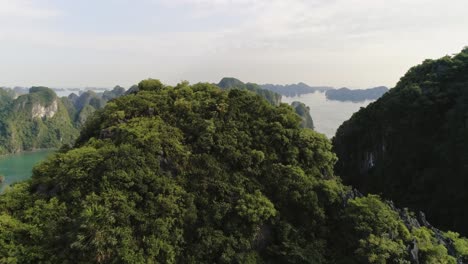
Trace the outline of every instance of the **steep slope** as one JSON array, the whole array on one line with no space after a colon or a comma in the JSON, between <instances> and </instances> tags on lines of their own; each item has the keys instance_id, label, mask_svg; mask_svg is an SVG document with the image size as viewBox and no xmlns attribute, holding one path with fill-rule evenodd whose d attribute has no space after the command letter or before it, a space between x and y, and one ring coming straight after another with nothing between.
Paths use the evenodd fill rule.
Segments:
<instances>
[{"instance_id":1,"label":"steep slope","mask_svg":"<svg viewBox=\"0 0 468 264\"><path fill-rule=\"evenodd\" d=\"M69 116L66 108L63 103L52 90L44 87L32 87L28 94L22 95L6 104L0 110L0 154L16 152L41 148L57 148L64 144L69 144L78 135L78 131L74 128Z\"/></svg>"},{"instance_id":2,"label":"steep slope","mask_svg":"<svg viewBox=\"0 0 468 264\"><path fill-rule=\"evenodd\" d=\"M452 57L448 56L437 60L427 60L422 64L413 68L400 80L398 84L380 99L354 115L339 128L333 142L339 161L336 166L337 172L345 182L351 184L366 192L382 193L399 204L412 208L425 211L433 223L446 229L453 229L468 235L468 193L466 189L468 183L468 47L459 54Z\"/></svg>"},{"instance_id":3,"label":"steep slope","mask_svg":"<svg viewBox=\"0 0 468 264\"><path fill-rule=\"evenodd\" d=\"M16 93L12 90L8 88L0 88L0 105L1 107L5 107L6 105L11 103L15 98L16 97Z\"/></svg>"},{"instance_id":4,"label":"steep slope","mask_svg":"<svg viewBox=\"0 0 468 264\"><path fill-rule=\"evenodd\" d=\"M306 128L314 129L314 125L313 120L310 114L310 108L305 105L305 104L301 102L296 101L291 104L291 105L295 111L301 118L302 119L301 123L301 127Z\"/></svg>"},{"instance_id":5,"label":"steep slope","mask_svg":"<svg viewBox=\"0 0 468 264\"><path fill-rule=\"evenodd\" d=\"M461 238L455 233L444 233L430 227L422 216L419 221L405 210L400 210L372 195L365 197L343 185L333 174L335 156L330 150L332 145L324 136L308 129L300 129L300 118L285 104L276 107L249 92L235 89L223 91L214 85L181 83L175 87L168 87L155 80L140 82L139 91L113 100L90 118L74 148L64 148L58 154L35 169L32 181L16 185L0 197L0 262L35 263L47 262L54 263L367 263L453 263L464 260L468 253L468 240Z\"/></svg>"},{"instance_id":6,"label":"steep slope","mask_svg":"<svg viewBox=\"0 0 468 264\"><path fill-rule=\"evenodd\" d=\"M97 93L93 91L88 91L82 92L79 96L73 93L68 96L67 98L63 98L63 101L66 106L70 116L74 123L77 128L81 128L85 123L88 117L97 110L102 109L108 101L112 100L125 94L125 90L123 87L117 86L112 90L108 91L104 91L103 93Z\"/></svg>"}]
</instances>

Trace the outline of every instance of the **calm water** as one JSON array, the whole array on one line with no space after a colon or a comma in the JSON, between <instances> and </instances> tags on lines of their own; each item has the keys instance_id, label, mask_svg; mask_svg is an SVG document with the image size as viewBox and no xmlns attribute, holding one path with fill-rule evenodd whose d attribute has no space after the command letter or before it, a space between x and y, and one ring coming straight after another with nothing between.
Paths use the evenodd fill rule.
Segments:
<instances>
[{"instance_id":1,"label":"calm water","mask_svg":"<svg viewBox=\"0 0 468 264\"><path fill-rule=\"evenodd\" d=\"M4 176L5 180L0 186L0 193L4 190L6 186L19 181L25 180L31 177L32 173L32 168L41 161L42 161L54 152L53 150L40 150L42 151L26 152L24 153L0 156L0 175Z\"/></svg>"},{"instance_id":2,"label":"calm water","mask_svg":"<svg viewBox=\"0 0 468 264\"><path fill-rule=\"evenodd\" d=\"M347 120L362 107L365 107L373 101L366 101L358 103L350 102L344 102L329 100L326 99L325 93L319 92L311 93L293 97L282 97L282 102L287 103L291 103L294 101L300 101L307 105L310 109L310 113L314 122L315 130L326 135L326 136L330 138L334 136L337 129L343 122Z\"/></svg>"},{"instance_id":3,"label":"calm water","mask_svg":"<svg viewBox=\"0 0 468 264\"><path fill-rule=\"evenodd\" d=\"M372 101L367 101L359 103L334 101L325 99L325 93L315 92L316 93L305 94L293 97L283 97L282 101L286 103L290 103L294 101L299 101L304 103L310 108L310 112L313 119L316 131L324 134L330 138L333 137L337 129L342 123L350 118L354 112L358 111L362 107L366 106ZM5 182L0 185L0 193L10 184L30 178L32 174L32 168L54 152L53 150L41 150L43 151L28 152L19 154L0 156L0 175L5 176Z\"/></svg>"}]
</instances>

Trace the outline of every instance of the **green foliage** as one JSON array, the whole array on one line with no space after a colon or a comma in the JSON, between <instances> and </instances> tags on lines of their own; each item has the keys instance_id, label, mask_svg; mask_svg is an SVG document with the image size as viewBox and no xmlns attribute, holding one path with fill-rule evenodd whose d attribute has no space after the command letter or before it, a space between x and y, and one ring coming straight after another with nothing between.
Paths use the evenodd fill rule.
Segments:
<instances>
[{"instance_id":1,"label":"green foliage","mask_svg":"<svg viewBox=\"0 0 468 264\"><path fill-rule=\"evenodd\" d=\"M445 234L446 237L452 241L455 249L457 253L457 257L461 257L466 261L468 258L468 239L461 237L458 233L449 231Z\"/></svg>"},{"instance_id":2,"label":"green foliage","mask_svg":"<svg viewBox=\"0 0 468 264\"><path fill-rule=\"evenodd\" d=\"M121 96L125 94L126 91L125 88L124 88L120 86L117 86L112 89L114 90L108 91L104 91L104 93L102 95L102 99L107 102L113 99Z\"/></svg>"},{"instance_id":3,"label":"green foliage","mask_svg":"<svg viewBox=\"0 0 468 264\"><path fill-rule=\"evenodd\" d=\"M353 200L349 200L344 212L341 216L341 220L338 226L339 232L344 235L337 241L335 246L337 251L344 255L352 254L356 256L355 260L351 263L379 263L409 263L409 256L407 250L407 246L411 240L410 233L399 217L398 213L393 210L377 196L371 195L366 197L357 198ZM338 258L335 262L342 262Z\"/></svg>"},{"instance_id":4,"label":"green foliage","mask_svg":"<svg viewBox=\"0 0 468 264\"><path fill-rule=\"evenodd\" d=\"M248 83L246 84L239 80L234 78L223 78L219 83L217 86L223 89L235 89L246 90L254 93L265 99L272 104L272 105L277 106L280 104L281 100L281 95L271 91L264 89L262 89L259 85L252 83Z\"/></svg>"},{"instance_id":5,"label":"green foliage","mask_svg":"<svg viewBox=\"0 0 468 264\"><path fill-rule=\"evenodd\" d=\"M65 106L62 99L61 101L52 90L44 87L32 87L29 94L21 95L16 99L12 99L0 109L0 154L43 148L57 148L64 144L70 144L78 136L78 130L74 127L68 111L69 106Z\"/></svg>"},{"instance_id":6,"label":"green foliage","mask_svg":"<svg viewBox=\"0 0 468 264\"><path fill-rule=\"evenodd\" d=\"M96 110L97 109L90 104L86 104L78 113L76 113L75 118L76 126L78 127L82 127L85 123L88 118L96 111Z\"/></svg>"},{"instance_id":7,"label":"green foliage","mask_svg":"<svg viewBox=\"0 0 468 264\"><path fill-rule=\"evenodd\" d=\"M48 106L55 100L57 96L56 95L54 91L46 87L33 87L29 89L29 96L22 96L20 100L23 99L31 101L38 101L41 105Z\"/></svg>"},{"instance_id":8,"label":"green foliage","mask_svg":"<svg viewBox=\"0 0 468 264\"><path fill-rule=\"evenodd\" d=\"M326 137L311 130L301 128L300 120L291 107L283 104L276 107L250 92L236 89L224 91L213 85L201 83L193 85L183 82L175 87L157 86L113 99L106 106L89 117L74 147L63 149L34 169L32 180L15 185L0 197L0 263L362 263L409 262L407 247L417 236L424 245L424 253L428 260L442 247L433 233L424 236L411 234L395 210L376 196L348 199L349 188L342 185L332 172L337 157L331 152L331 143ZM462 251L465 245L459 242Z\"/></svg>"},{"instance_id":9,"label":"green foliage","mask_svg":"<svg viewBox=\"0 0 468 264\"><path fill-rule=\"evenodd\" d=\"M156 91L161 90L164 86L159 80L153 79L148 79L140 82L138 85L139 90L144 91Z\"/></svg>"},{"instance_id":10,"label":"green foliage","mask_svg":"<svg viewBox=\"0 0 468 264\"><path fill-rule=\"evenodd\" d=\"M262 195L260 191L256 190L253 194L246 194L241 198L237 201L237 204L235 208L240 216L244 217L247 221L256 223L265 221L276 215L276 211L274 206L268 198Z\"/></svg>"},{"instance_id":11,"label":"green foliage","mask_svg":"<svg viewBox=\"0 0 468 264\"><path fill-rule=\"evenodd\" d=\"M0 89L0 155L9 153L46 148L58 148L64 144L72 144L78 135L78 132L84 125L89 116L97 110L102 109L107 102L124 94L126 89L118 86L112 90L99 94L92 91L87 91L80 94L80 96L73 94L68 97L58 98L52 89L44 87L32 87L27 94L22 95L15 99L15 91L8 89Z\"/></svg>"},{"instance_id":12,"label":"green foliage","mask_svg":"<svg viewBox=\"0 0 468 264\"><path fill-rule=\"evenodd\" d=\"M15 99L15 94L13 90L9 89L0 88L0 108L4 108L13 102L14 97Z\"/></svg>"},{"instance_id":13,"label":"green foliage","mask_svg":"<svg viewBox=\"0 0 468 264\"><path fill-rule=\"evenodd\" d=\"M437 244L435 240L433 231L423 227L422 228L414 229L413 233L418 243L419 249L421 253L421 261L424 263L451 263L455 264L457 260L453 257L448 255L447 250L443 245Z\"/></svg>"},{"instance_id":14,"label":"green foliage","mask_svg":"<svg viewBox=\"0 0 468 264\"><path fill-rule=\"evenodd\" d=\"M338 175L342 176L345 183L355 186L363 192L378 193L402 206L426 212L430 222L442 228L455 230L464 235L468 234L466 206L468 199L466 188L468 168L468 105L468 52L465 48L461 53L452 57L447 56L437 60L426 60L421 65L411 68L398 84L380 99L354 115L339 128L333 142L335 151L339 158L336 168Z\"/></svg>"},{"instance_id":15,"label":"green foliage","mask_svg":"<svg viewBox=\"0 0 468 264\"><path fill-rule=\"evenodd\" d=\"M246 90L252 92L265 99L273 105L275 106L279 106L281 102L281 95L272 91L265 89L258 85L253 83L248 83L246 84L237 79L233 78L223 78L217 86L223 89L233 89ZM300 102L293 102L291 105L295 111L302 119L301 127L306 128L314 129L314 124L311 116L310 115L310 110L307 106Z\"/></svg>"},{"instance_id":16,"label":"green foliage","mask_svg":"<svg viewBox=\"0 0 468 264\"><path fill-rule=\"evenodd\" d=\"M389 262L398 263L411 263L408 261L404 260L406 249L404 244L400 242L394 241L388 234L384 234L379 236L373 235L375 234L370 234L367 238L359 241L359 247L356 251L357 255L362 257L363 262L374 263L380 263L384 264Z\"/></svg>"},{"instance_id":17,"label":"green foliage","mask_svg":"<svg viewBox=\"0 0 468 264\"><path fill-rule=\"evenodd\" d=\"M308 107L303 103L295 101L291 105L295 111L302 119L301 125L303 128L307 128L314 129L314 124L312 118L310 114L310 108Z\"/></svg>"}]
</instances>

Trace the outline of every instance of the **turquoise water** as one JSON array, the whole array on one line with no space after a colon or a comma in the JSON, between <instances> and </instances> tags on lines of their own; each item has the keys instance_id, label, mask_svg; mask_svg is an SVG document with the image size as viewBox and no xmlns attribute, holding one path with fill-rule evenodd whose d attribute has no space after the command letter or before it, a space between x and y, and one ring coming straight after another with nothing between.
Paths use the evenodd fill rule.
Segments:
<instances>
[{"instance_id":1,"label":"turquoise water","mask_svg":"<svg viewBox=\"0 0 468 264\"><path fill-rule=\"evenodd\" d=\"M40 150L42 151L27 152L15 154L0 156L0 175L5 176L5 181L0 184L0 193L4 190L6 186L10 185L16 182L28 179L31 177L33 167L45 159L55 151L53 150Z\"/></svg>"}]
</instances>

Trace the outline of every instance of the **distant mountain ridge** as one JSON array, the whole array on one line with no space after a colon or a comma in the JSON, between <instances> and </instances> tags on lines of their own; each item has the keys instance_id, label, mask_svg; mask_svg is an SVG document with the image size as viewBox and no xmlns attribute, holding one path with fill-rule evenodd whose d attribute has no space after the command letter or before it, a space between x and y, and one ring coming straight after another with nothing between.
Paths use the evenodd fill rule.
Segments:
<instances>
[{"instance_id":1,"label":"distant mountain ridge","mask_svg":"<svg viewBox=\"0 0 468 264\"><path fill-rule=\"evenodd\" d=\"M245 83L235 78L229 77L225 77L216 85L222 89L239 89L248 90L257 94L261 96L271 103L273 105L278 107L281 102L281 95L277 93L261 88L258 84L252 83Z\"/></svg>"},{"instance_id":2,"label":"distant mountain ridge","mask_svg":"<svg viewBox=\"0 0 468 264\"><path fill-rule=\"evenodd\" d=\"M327 90L326 95L327 99L331 100L340 101L348 101L359 102L369 100L377 100L390 89L384 86L380 86L372 88L364 89L351 89L344 87L345 88Z\"/></svg>"},{"instance_id":3,"label":"distant mountain ridge","mask_svg":"<svg viewBox=\"0 0 468 264\"><path fill-rule=\"evenodd\" d=\"M245 83L235 78L229 77L225 77L216 85L225 90L230 89L234 89L247 90L252 92L264 98L271 104L278 107L281 103L281 94L263 88L259 85L254 83ZM301 118L301 127L306 128L314 129L314 125L313 120L310 114L310 109L304 104L300 102L294 102L290 105L294 110Z\"/></svg>"},{"instance_id":4,"label":"distant mountain ridge","mask_svg":"<svg viewBox=\"0 0 468 264\"><path fill-rule=\"evenodd\" d=\"M315 91L324 92L328 90L333 89L335 89L333 87L325 86L315 86L313 87L306 84L302 82L295 84L280 85L274 84L266 84L260 85L261 88L275 92L285 96L295 96L303 94L312 93L317 92Z\"/></svg>"},{"instance_id":5,"label":"distant mountain ridge","mask_svg":"<svg viewBox=\"0 0 468 264\"><path fill-rule=\"evenodd\" d=\"M156 79L140 81L139 90L115 99L87 121L74 147L62 149L34 169L32 179L12 186L0 198L0 263L291 263L347 264L374 263L451 263L468 263L468 240L454 232L445 232L431 226L424 214L401 209L375 195L364 196L352 187L344 185L332 169L337 159L328 138L309 129L300 129L300 120L290 107L283 103L275 107L253 92L235 88L223 91L214 85L203 83L193 85L183 82L174 87L166 86Z\"/></svg>"},{"instance_id":6,"label":"distant mountain ridge","mask_svg":"<svg viewBox=\"0 0 468 264\"><path fill-rule=\"evenodd\" d=\"M65 144L72 144L77 137L89 116L106 105L108 101L126 94L136 93L140 90L138 86L133 86L126 90L122 87L117 86L110 90L98 91L74 89L67 89L72 92L76 90L79 94L72 93L67 96L59 97L56 92L64 92L62 88L33 87L29 89L21 87L9 88L0 86L0 155L38 149L58 148ZM254 83L246 83L234 78L223 78L217 86L223 89L234 89L247 90L256 94L265 99L274 106L280 106L282 95L265 89ZM299 102L294 102L291 106L300 117L302 127L313 129L314 125L307 106Z\"/></svg>"},{"instance_id":7,"label":"distant mountain ridge","mask_svg":"<svg viewBox=\"0 0 468 264\"><path fill-rule=\"evenodd\" d=\"M345 101L360 102L368 100L376 100L389 90L389 88L382 86L375 87L366 89L351 89L344 87L339 89L329 86L310 86L302 82L295 84L282 85L270 84L264 84L259 86L263 89L269 90L288 97L299 96L305 94L319 92L325 92L327 99L332 100L341 101Z\"/></svg>"},{"instance_id":8,"label":"distant mountain ridge","mask_svg":"<svg viewBox=\"0 0 468 264\"><path fill-rule=\"evenodd\" d=\"M126 90L118 85L112 90L101 93L96 93L92 91L81 92L79 96L73 93L66 97L59 97L52 89L45 87L32 87L25 92L25 88L0 88L0 155L5 154L39 149L58 148L64 144L71 144L77 137L80 129L84 124L88 117L97 110L103 108L108 101L124 94Z\"/></svg>"}]
</instances>

